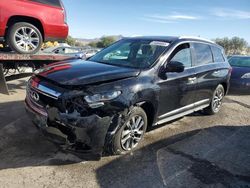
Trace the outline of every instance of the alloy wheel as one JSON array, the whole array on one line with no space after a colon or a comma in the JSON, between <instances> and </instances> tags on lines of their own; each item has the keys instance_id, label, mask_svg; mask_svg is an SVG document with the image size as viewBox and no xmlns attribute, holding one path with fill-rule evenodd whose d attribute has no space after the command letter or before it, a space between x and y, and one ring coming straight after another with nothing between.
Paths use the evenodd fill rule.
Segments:
<instances>
[{"instance_id":1,"label":"alloy wheel","mask_svg":"<svg viewBox=\"0 0 250 188\"><path fill-rule=\"evenodd\" d=\"M144 121L143 117L139 115L137 115L130 117L130 118L127 122L121 134L121 145L124 150L129 151L136 147L141 139L142 139L144 132L145 121Z\"/></svg>"},{"instance_id":2,"label":"alloy wheel","mask_svg":"<svg viewBox=\"0 0 250 188\"><path fill-rule=\"evenodd\" d=\"M21 50L26 52L30 52L33 51L39 47L40 40L39 38L39 34L33 29L29 27L22 27L18 29L17 29L14 35L14 40L16 44L17 47Z\"/></svg>"},{"instance_id":3,"label":"alloy wheel","mask_svg":"<svg viewBox=\"0 0 250 188\"><path fill-rule=\"evenodd\" d=\"M212 106L215 112L218 112L220 109L222 104L223 96L224 98L224 93L223 89L219 88L215 91L215 94L212 102Z\"/></svg>"}]
</instances>

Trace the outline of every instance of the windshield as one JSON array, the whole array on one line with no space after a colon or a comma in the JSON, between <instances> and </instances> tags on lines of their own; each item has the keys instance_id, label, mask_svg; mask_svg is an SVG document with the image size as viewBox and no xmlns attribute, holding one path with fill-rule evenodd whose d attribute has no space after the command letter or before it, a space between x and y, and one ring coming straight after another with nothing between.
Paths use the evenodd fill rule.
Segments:
<instances>
[{"instance_id":1,"label":"windshield","mask_svg":"<svg viewBox=\"0 0 250 188\"><path fill-rule=\"evenodd\" d=\"M250 57L232 57L228 60L231 66L244 67L250 67Z\"/></svg>"},{"instance_id":2,"label":"windshield","mask_svg":"<svg viewBox=\"0 0 250 188\"><path fill-rule=\"evenodd\" d=\"M120 66L122 66L134 68L147 68L151 66L165 50L169 44L170 43L159 41L148 40L136 39L123 39L106 48L89 59L89 60L102 63Z\"/></svg>"}]
</instances>

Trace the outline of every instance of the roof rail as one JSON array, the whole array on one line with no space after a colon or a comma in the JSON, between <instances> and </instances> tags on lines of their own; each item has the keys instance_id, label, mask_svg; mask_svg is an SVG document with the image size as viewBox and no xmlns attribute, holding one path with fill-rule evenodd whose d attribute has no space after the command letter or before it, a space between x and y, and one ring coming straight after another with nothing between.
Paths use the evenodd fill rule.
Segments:
<instances>
[{"instance_id":1,"label":"roof rail","mask_svg":"<svg viewBox=\"0 0 250 188\"><path fill-rule=\"evenodd\" d=\"M180 36L179 39L196 39L206 41L212 43L216 43L214 41L206 39L201 37L193 36Z\"/></svg>"}]
</instances>

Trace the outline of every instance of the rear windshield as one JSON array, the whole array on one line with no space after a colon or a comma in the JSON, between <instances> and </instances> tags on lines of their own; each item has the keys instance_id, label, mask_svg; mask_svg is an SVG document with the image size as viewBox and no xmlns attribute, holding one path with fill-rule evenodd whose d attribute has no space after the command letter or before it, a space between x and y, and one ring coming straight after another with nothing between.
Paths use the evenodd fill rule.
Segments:
<instances>
[{"instance_id":1,"label":"rear windshield","mask_svg":"<svg viewBox=\"0 0 250 188\"><path fill-rule=\"evenodd\" d=\"M228 60L231 66L242 67L250 67L250 57L232 57Z\"/></svg>"},{"instance_id":2,"label":"rear windshield","mask_svg":"<svg viewBox=\"0 0 250 188\"><path fill-rule=\"evenodd\" d=\"M31 0L31 1L40 3L44 4L58 7L62 7L61 2L60 0Z\"/></svg>"}]
</instances>

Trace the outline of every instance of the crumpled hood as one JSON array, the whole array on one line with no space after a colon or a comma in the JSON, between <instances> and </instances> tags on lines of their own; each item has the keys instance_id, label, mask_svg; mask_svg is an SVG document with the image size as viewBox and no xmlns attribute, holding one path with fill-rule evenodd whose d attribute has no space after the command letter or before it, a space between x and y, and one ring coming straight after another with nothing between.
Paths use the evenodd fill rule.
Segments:
<instances>
[{"instance_id":1,"label":"crumpled hood","mask_svg":"<svg viewBox=\"0 0 250 188\"><path fill-rule=\"evenodd\" d=\"M76 61L56 63L48 66L42 69L37 75L41 77L45 77L46 79L51 80L60 84L61 85L85 85L89 84L107 82L113 80L117 80L125 78L133 77L137 76L141 71L138 69L121 67L94 62L90 61L76 60Z\"/></svg>"}]
</instances>

